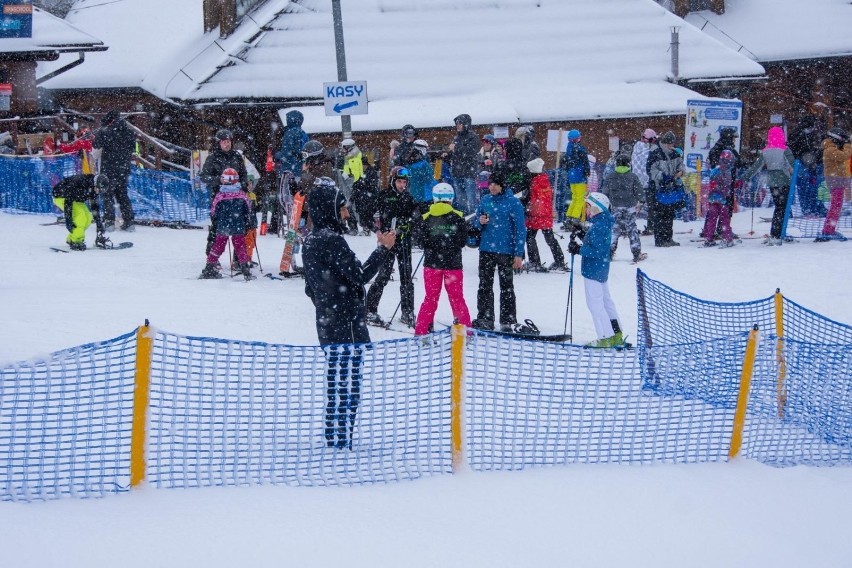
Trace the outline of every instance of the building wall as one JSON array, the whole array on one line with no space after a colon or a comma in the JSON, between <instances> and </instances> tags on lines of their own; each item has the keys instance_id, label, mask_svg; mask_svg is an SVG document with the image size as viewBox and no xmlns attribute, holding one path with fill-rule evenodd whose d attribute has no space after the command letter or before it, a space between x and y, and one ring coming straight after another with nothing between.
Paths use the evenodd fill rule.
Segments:
<instances>
[{"instance_id":1,"label":"building wall","mask_svg":"<svg viewBox=\"0 0 852 568\"><path fill-rule=\"evenodd\" d=\"M0 61L0 82L13 84L13 89L9 112L0 112L0 116L9 117L32 114L38 111L38 104L35 73L36 61Z\"/></svg>"}]
</instances>

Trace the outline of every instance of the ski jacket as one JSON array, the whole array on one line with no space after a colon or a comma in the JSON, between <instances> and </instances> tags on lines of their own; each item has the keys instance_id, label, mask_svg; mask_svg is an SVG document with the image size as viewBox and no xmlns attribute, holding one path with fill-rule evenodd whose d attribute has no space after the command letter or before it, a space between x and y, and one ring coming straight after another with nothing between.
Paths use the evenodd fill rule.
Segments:
<instances>
[{"instance_id":1,"label":"ski jacket","mask_svg":"<svg viewBox=\"0 0 852 568\"><path fill-rule=\"evenodd\" d=\"M530 133L526 133L523 138L523 151L522 153L524 162L528 162L536 158L541 157L541 151L539 146Z\"/></svg>"},{"instance_id":2,"label":"ski jacket","mask_svg":"<svg viewBox=\"0 0 852 568\"><path fill-rule=\"evenodd\" d=\"M438 183L434 178L434 167L424 158L408 166L410 174L408 190L412 197L415 203L422 203L427 202L431 203L432 199L432 189Z\"/></svg>"},{"instance_id":3,"label":"ski jacket","mask_svg":"<svg viewBox=\"0 0 852 568\"><path fill-rule=\"evenodd\" d=\"M62 153L75 153L79 151L93 151L93 139L79 138L70 143L59 143L59 151Z\"/></svg>"},{"instance_id":4,"label":"ski jacket","mask_svg":"<svg viewBox=\"0 0 852 568\"><path fill-rule=\"evenodd\" d=\"M343 174L351 179L353 183L357 182L363 177L364 173L362 157L362 153L357 146L353 146L353 149L348 152L344 158Z\"/></svg>"},{"instance_id":5,"label":"ski jacket","mask_svg":"<svg viewBox=\"0 0 852 568\"><path fill-rule=\"evenodd\" d=\"M639 179L642 184L643 188L648 188L649 176L647 170L647 165L648 159L651 149L651 144L640 140L635 143L631 157L631 167L633 172Z\"/></svg>"},{"instance_id":6,"label":"ski jacket","mask_svg":"<svg viewBox=\"0 0 852 568\"><path fill-rule=\"evenodd\" d=\"M588 219L588 226L580 252L581 256L581 272L583 277L600 282L607 282L610 265L610 248L614 218L609 211L604 211Z\"/></svg>"},{"instance_id":7,"label":"ski jacket","mask_svg":"<svg viewBox=\"0 0 852 568\"><path fill-rule=\"evenodd\" d=\"M243 156L233 149L227 152L218 147L209 154L202 167L200 178L202 182L206 185L210 193L211 199L218 193L221 183L220 178L225 169L232 168L238 172L240 185L246 188L248 181L248 177Z\"/></svg>"},{"instance_id":8,"label":"ski jacket","mask_svg":"<svg viewBox=\"0 0 852 568\"><path fill-rule=\"evenodd\" d=\"M793 166L795 158L791 150L787 148L768 147L761 151L756 160L747 171L741 174L741 178L746 180L751 178L764 168L767 170L767 185L770 187L789 187L793 170Z\"/></svg>"},{"instance_id":9,"label":"ski jacket","mask_svg":"<svg viewBox=\"0 0 852 568\"><path fill-rule=\"evenodd\" d=\"M808 115L803 117L791 134L788 140L789 146L795 158L801 161L805 166L810 168L815 167L822 163L821 141L824 137L825 129L823 124L819 121L815 120L813 116Z\"/></svg>"},{"instance_id":10,"label":"ski jacket","mask_svg":"<svg viewBox=\"0 0 852 568\"><path fill-rule=\"evenodd\" d=\"M304 120L303 114L299 111L292 110L285 114L286 126L283 133L281 146L279 151L274 154L274 158L278 162L280 171L290 171L297 177L301 176L302 162L301 151L304 145L308 140L308 136L301 127Z\"/></svg>"},{"instance_id":11,"label":"ski jacket","mask_svg":"<svg viewBox=\"0 0 852 568\"><path fill-rule=\"evenodd\" d=\"M305 275L305 292L315 306L317 328L320 344L324 345L338 343L360 343L370 341L369 333L364 325L353 325L353 322L362 322L366 314L365 298L366 294L365 286L377 273L389 251L381 246L374 250L363 265L357 258L342 235L342 228L337 206L340 201L337 197L341 192L329 178L318 178L311 190L310 202L313 226L304 243L303 256Z\"/></svg>"},{"instance_id":12,"label":"ski jacket","mask_svg":"<svg viewBox=\"0 0 852 568\"><path fill-rule=\"evenodd\" d=\"M569 142L566 147L565 155L561 164L561 168L567 172L567 179L570 184L586 183L591 170L587 152L584 146L577 142Z\"/></svg>"},{"instance_id":13,"label":"ski jacket","mask_svg":"<svg viewBox=\"0 0 852 568\"><path fill-rule=\"evenodd\" d=\"M97 203L94 179L94 174L79 174L70 176L59 181L53 188L52 192L53 198L64 198L64 203L63 210L66 228L70 232L74 230L73 215L73 203L76 202L84 203L91 202L92 209L97 211Z\"/></svg>"},{"instance_id":14,"label":"ski jacket","mask_svg":"<svg viewBox=\"0 0 852 568\"><path fill-rule=\"evenodd\" d=\"M466 179L474 179L477 173L478 159L478 154L480 147L480 141L478 136L467 125L461 132L457 133L453 141L454 147L452 154L452 162L451 171L453 178L457 180Z\"/></svg>"},{"instance_id":15,"label":"ski jacket","mask_svg":"<svg viewBox=\"0 0 852 568\"><path fill-rule=\"evenodd\" d=\"M735 179L733 167L727 167L721 165L712 169L709 174L710 184L709 183L708 202L713 203L726 203L733 193L733 184Z\"/></svg>"},{"instance_id":16,"label":"ski jacket","mask_svg":"<svg viewBox=\"0 0 852 568\"><path fill-rule=\"evenodd\" d=\"M211 218L215 219L217 234L228 235L245 235L252 226L252 208L248 197L239 184L222 185L213 200L211 207Z\"/></svg>"},{"instance_id":17,"label":"ski jacket","mask_svg":"<svg viewBox=\"0 0 852 568\"><path fill-rule=\"evenodd\" d=\"M379 228L382 232L391 230L394 226L394 219L397 232L397 246L410 242L413 218L417 214L414 200L408 191L400 192L389 186L384 191L380 192L378 198Z\"/></svg>"},{"instance_id":18,"label":"ski jacket","mask_svg":"<svg viewBox=\"0 0 852 568\"><path fill-rule=\"evenodd\" d=\"M504 191L496 195L487 194L482 197L480 204L472 221L472 226L480 231L480 251L523 257L526 237L525 216L523 206L518 198L504 188ZM483 214L489 215L489 222L484 226L480 224L479 217Z\"/></svg>"},{"instance_id":19,"label":"ski jacket","mask_svg":"<svg viewBox=\"0 0 852 568\"><path fill-rule=\"evenodd\" d=\"M483 171L492 172L503 165L504 159L500 146L495 144L491 151L487 153L482 147L478 153L478 171L481 172Z\"/></svg>"},{"instance_id":20,"label":"ski jacket","mask_svg":"<svg viewBox=\"0 0 852 568\"><path fill-rule=\"evenodd\" d=\"M424 250L424 266L428 268L451 270L462 269L462 250L466 244L468 232L467 225L461 212L452 208L451 204L443 202L431 204L429 211L422 215L422 222L418 223L416 231Z\"/></svg>"},{"instance_id":21,"label":"ski jacket","mask_svg":"<svg viewBox=\"0 0 852 568\"><path fill-rule=\"evenodd\" d=\"M852 158L852 144L848 143L844 144L842 149L831 139L826 138L822 143L823 154L824 174L827 177L831 176L835 177L850 178L850 158Z\"/></svg>"},{"instance_id":22,"label":"ski jacket","mask_svg":"<svg viewBox=\"0 0 852 568\"><path fill-rule=\"evenodd\" d=\"M504 189L513 194L521 194L520 199L525 208L529 200L529 194L531 174L523 158L523 144L518 138L512 138L506 142L506 158L504 163L498 169L504 174L505 180L505 185Z\"/></svg>"},{"instance_id":23,"label":"ski jacket","mask_svg":"<svg viewBox=\"0 0 852 568\"><path fill-rule=\"evenodd\" d=\"M547 174L543 173L539 173L532 178L530 185L528 211L525 222L527 229L552 229L553 225L553 192Z\"/></svg>"},{"instance_id":24,"label":"ski jacket","mask_svg":"<svg viewBox=\"0 0 852 568\"><path fill-rule=\"evenodd\" d=\"M128 176L131 170L131 161L135 146L136 136L135 132L128 127L124 119L119 118L112 123L99 129L96 133L93 143L94 149L102 149L101 166L101 172L106 173L108 177L124 178Z\"/></svg>"},{"instance_id":25,"label":"ski jacket","mask_svg":"<svg viewBox=\"0 0 852 568\"><path fill-rule=\"evenodd\" d=\"M616 208L631 208L644 201L644 190L639 177L626 166L617 166L613 172L604 179L601 192L609 198L611 207Z\"/></svg>"},{"instance_id":26,"label":"ski jacket","mask_svg":"<svg viewBox=\"0 0 852 568\"><path fill-rule=\"evenodd\" d=\"M658 146L649 155L647 166L647 172L649 176L649 188L659 191L672 186L677 182L675 177L676 173L684 171L684 164L681 156L673 149L668 153L662 148Z\"/></svg>"},{"instance_id":27,"label":"ski jacket","mask_svg":"<svg viewBox=\"0 0 852 568\"><path fill-rule=\"evenodd\" d=\"M742 164L739 154L735 148L735 139L729 136L724 136L719 139L709 151L708 158L709 165L711 169L717 167L719 164L719 158L722 151L727 150L731 151L734 155L735 159L734 164L734 171L743 165Z\"/></svg>"}]
</instances>

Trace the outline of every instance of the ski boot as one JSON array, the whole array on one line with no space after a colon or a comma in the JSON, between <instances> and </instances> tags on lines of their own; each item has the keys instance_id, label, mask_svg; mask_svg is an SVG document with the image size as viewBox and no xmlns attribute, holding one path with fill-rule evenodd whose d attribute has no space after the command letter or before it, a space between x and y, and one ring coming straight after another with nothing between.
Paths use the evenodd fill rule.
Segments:
<instances>
[{"instance_id":1,"label":"ski boot","mask_svg":"<svg viewBox=\"0 0 852 568\"><path fill-rule=\"evenodd\" d=\"M493 320L489 320L481 318L477 318L472 321L471 326L476 329L488 331L494 331L494 325Z\"/></svg>"},{"instance_id":2,"label":"ski boot","mask_svg":"<svg viewBox=\"0 0 852 568\"><path fill-rule=\"evenodd\" d=\"M217 269L215 263L207 263L198 279L221 279L222 276Z\"/></svg>"},{"instance_id":3,"label":"ski boot","mask_svg":"<svg viewBox=\"0 0 852 568\"><path fill-rule=\"evenodd\" d=\"M72 251L85 251L87 248L85 242L81 241L79 242L71 242L70 241L69 246Z\"/></svg>"},{"instance_id":4,"label":"ski boot","mask_svg":"<svg viewBox=\"0 0 852 568\"><path fill-rule=\"evenodd\" d=\"M365 319L366 323L373 326L380 327L386 327L386 322L375 312L368 312Z\"/></svg>"},{"instance_id":5,"label":"ski boot","mask_svg":"<svg viewBox=\"0 0 852 568\"><path fill-rule=\"evenodd\" d=\"M243 276L246 281L251 281L257 278L251 273L251 267L249 262L245 264L241 265L241 271Z\"/></svg>"},{"instance_id":6,"label":"ski boot","mask_svg":"<svg viewBox=\"0 0 852 568\"><path fill-rule=\"evenodd\" d=\"M400 322L404 325L408 327L414 327L416 319L414 314L411 312L404 312L400 317Z\"/></svg>"},{"instance_id":7,"label":"ski boot","mask_svg":"<svg viewBox=\"0 0 852 568\"><path fill-rule=\"evenodd\" d=\"M560 262L555 261L548 267L548 271L555 271L570 272L570 268L566 265L564 261Z\"/></svg>"},{"instance_id":8,"label":"ski boot","mask_svg":"<svg viewBox=\"0 0 852 568\"><path fill-rule=\"evenodd\" d=\"M632 264L636 264L648 258L646 253L636 252L638 253L634 253Z\"/></svg>"}]
</instances>

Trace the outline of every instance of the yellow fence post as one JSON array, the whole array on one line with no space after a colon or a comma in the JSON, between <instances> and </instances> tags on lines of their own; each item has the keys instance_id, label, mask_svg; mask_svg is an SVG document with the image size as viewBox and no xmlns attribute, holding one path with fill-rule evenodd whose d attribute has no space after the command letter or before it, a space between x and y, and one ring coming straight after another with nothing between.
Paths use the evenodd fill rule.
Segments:
<instances>
[{"instance_id":1,"label":"yellow fence post","mask_svg":"<svg viewBox=\"0 0 852 568\"><path fill-rule=\"evenodd\" d=\"M464 407L463 384L463 370L464 348L467 335L467 327L458 324L452 326L451 371L451 396L452 400L451 415L452 461L452 469L455 474L465 466L463 420Z\"/></svg>"},{"instance_id":2,"label":"yellow fence post","mask_svg":"<svg viewBox=\"0 0 852 568\"><path fill-rule=\"evenodd\" d=\"M786 360L784 352L784 337L785 335L783 317L783 296L780 291L780 289L776 289L774 297L775 305L776 343L776 361L778 365L777 390L778 413L779 419L784 417L787 396L786 387Z\"/></svg>"},{"instance_id":3,"label":"yellow fence post","mask_svg":"<svg viewBox=\"0 0 852 568\"><path fill-rule=\"evenodd\" d=\"M150 378L153 340L150 331L149 323L146 318L144 326L140 326L137 331L134 402L131 438L130 473L130 487L136 487L145 480L146 458L145 454L146 442L147 418L149 400Z\"/></svg>"},{"instance_id":4,"label":"yellow fence post","mask_svg":"<svg viewBox=\"0 0 852 568\"><path fill-rule=\"evenodd\" d=\"M737 457L741 449L743 432L751 381L753 373L759 334L758 327L759 326L755 325L748 338L742 369L737 403L736 407L729 451L728 456L730 460Z\"/></svg>"}]
</instances>

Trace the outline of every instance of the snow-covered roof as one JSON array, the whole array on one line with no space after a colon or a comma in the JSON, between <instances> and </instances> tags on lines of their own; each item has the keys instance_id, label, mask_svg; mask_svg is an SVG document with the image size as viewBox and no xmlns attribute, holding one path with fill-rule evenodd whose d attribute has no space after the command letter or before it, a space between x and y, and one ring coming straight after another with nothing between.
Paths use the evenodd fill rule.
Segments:
<instances>
[{"instance_id":1,"label":"snow-covered roof","mask_svg":"<svg viewBox=\"0 0 852 568\"><path fill-rule=\"evenodd\" d=\"M176 64L186 62L185 44L203 36L202 0L127 0L107 2L103 0L79 0L66 17L66 21L80 28L97 34L110 47L107 52L91 54L86 63L43 84L50 89L141 87L146 76L163 65L173 69ZM40 64L39 73L48 72L67 63L60 58L58 62Z\"/></svg>"},{"instance_id":2,"label":"snow-covered roof","mask_svg":"<svg viewBox=\"0 0 852 568\"><path fill-rule=\"evenodd\" d=\"M680 79L762 76L762 66L704 34L650 0L349 0L341 2L349 79L368 81L369 114L352 117L355 130L398 128L399 117L417 113L419 127L448 125L455 114L468 111L477 123L527 121L684 113L686 100L697 94L670 82L670 26L680 26ZM98 5L98 0L84 0L69 17L82 26L84 16L92 27L107 18L94 13L113 9L112 28L105 38L115 53L62 75L46 84L48 88L125 86L131 83L163 98L195 103L271 98L305 104L322 100L322 83L337 80L331 0L268 0L246 17L236 31L223 41L216 33L202 34L201 0L193 8L171 6L171 0L134 0ZM335 119L310 119L316 109L307 109L305 126L315 132L337 130ZM181 26L150 17L150 11L180 11L168 19L181 19Z\"/></svg>"},{"instance_id":3,"label":"snow-covered roof","mask_svg":"<svg viewBox=\"0 0 852 568\"><path fill-rule=\"evenodd\" d=\"M96 37L87 33L76 27L71 23L55 16L38 8L33 7L32 22L32 38L6 38L0 39L0 53L43 52L73 52L97 50L105 49L104 43Z\"/></svg>"},{"instance_id":4,"label":"snow-covered roof","mask_svg":"<svg viewBox=\"0 0 852 568\"><path fill-rule=\"evenodd\" d=\"M703 11L688 15L686 20L714 38L760 62L807 59L836 56L846 56L852 54L852 39L848 31L852 26L852 3L848 0L726 0L726 11L722 16L709 11Z\"/></svg>"}]
</instances>

